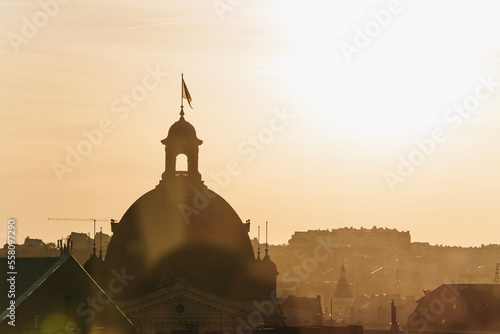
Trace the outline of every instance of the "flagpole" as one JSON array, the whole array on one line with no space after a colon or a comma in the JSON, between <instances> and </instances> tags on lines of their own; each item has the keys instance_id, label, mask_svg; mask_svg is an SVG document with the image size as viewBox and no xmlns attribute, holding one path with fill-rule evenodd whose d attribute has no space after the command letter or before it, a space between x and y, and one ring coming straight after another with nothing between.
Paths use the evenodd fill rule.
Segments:
<instances>
[{"instance_id":1,"label":"flagpole","mask_svg":"<svg viewBox=\"0 0 500 334\"><path fill-rule=\"evenodd\" d=\"M183 74L181 71L181 108L180 115L183 116L184 116L183 105L183 93L184 87Z\"/></svg>"}]
</instances>

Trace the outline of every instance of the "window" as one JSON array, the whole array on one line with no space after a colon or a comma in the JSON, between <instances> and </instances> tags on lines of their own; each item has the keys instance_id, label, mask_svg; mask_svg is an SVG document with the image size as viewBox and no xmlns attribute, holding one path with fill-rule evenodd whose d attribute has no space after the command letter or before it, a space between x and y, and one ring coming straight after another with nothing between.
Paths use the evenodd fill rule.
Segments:
<instances>
[{"instance_id":1,"label":"window","mask_svg":"<svg viewBox=\"0 0 500 334\"><path fill-rule=\"evenodd\" d=\"M178 154L176 158L176 162L175 171L187 171L188 169L188 160L186 155L184 154Z\"/></svg>"}]
</instances>

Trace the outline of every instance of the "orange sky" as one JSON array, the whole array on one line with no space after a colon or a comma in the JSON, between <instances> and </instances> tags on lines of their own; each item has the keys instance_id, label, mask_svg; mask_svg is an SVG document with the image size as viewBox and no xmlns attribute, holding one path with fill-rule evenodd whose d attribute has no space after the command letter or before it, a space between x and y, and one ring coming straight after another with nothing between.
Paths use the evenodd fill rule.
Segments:
<instances>
[{"instance_id":1,"label":"orange sky","mask_svg":"<svg viewBox=\"0 0 500 334\"><path fill-rule=\"evenodd\" d=\"M252 219L251 237L256 236L257 226L270 222L270 243L285 243L296 230L380 226L411 231L413 241L463 246L499 243L500 147L500 92L498 23L498 2L404 1L337 2L284 0L198 1L46 1L45 9L38 1L20 1L0 1L0 71L1 215L6 227L8 217L16 217L20 243L27 236L53 241L73 230L91 233L91 223L48 222L46 217L120 217L134 201L157 184L164 169L164 148L160 141L166 136L169 126L178 119L181 70L192 95L194 110L186 109L186 119L194 125L203 144L200 148L200 170L204 180L231 204L243 220ZM65 164L68 148L89 150L70 172L57 175L53 164ZM230 160L239 164L238 174L218 183L215 175L221 175ZM99 127L108 130L90 148L81 143ZM412 159L417 164L409 172L399 165ZM103 223L103 230L109 234L109 223ZM430 145L420 149L416 141Z\"/></svg>"}]
</instances>

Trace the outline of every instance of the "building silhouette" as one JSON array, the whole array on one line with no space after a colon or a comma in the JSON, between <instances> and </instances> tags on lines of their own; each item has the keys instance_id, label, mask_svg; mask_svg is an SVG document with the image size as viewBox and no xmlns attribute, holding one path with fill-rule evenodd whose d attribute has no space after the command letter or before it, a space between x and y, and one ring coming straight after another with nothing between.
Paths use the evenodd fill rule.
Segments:
<instances>
[{"instance_id":1,"label":"building silhouette","mask_svg":"<svg viewBox=\"0 0 500 334\"><path fill-rule=\"evenodd\" d=\"M408 316L408 323L405 328L408 333L434 333L438 332L443 333L500 333L500 285L496 284L443 284L431 291L426 291L425 296L417 300L417 305L413 312Z\"/></svg>"},{"instance_id":2,"label":"building silhouette","mask_svg":"<svg viewBox=\"0 0 500 334\"><path fill-rule=\"evenodd\" d=\"M170 128L167 137L161 141L165 146L165 169L157 186L134 202L119 222L112 222L113 233L104 262L108 271L122 272L133 278L116 297L127 316L144 332L190 331L198 333L220 330L233 331L242 326L242 321L251 328L263 326L275 327L284 326L284 319L277 304L257 323L248 324L248 315L256 310L255 301L268 301L275 298L277 269L268 252L267 243L264 258L255 258L248 233L249 223L243 223L232 207L219 195L206 187L198 169L198 153L202 140L198 139L195 128L185 119L182 106L180 117ZM94 266L100 266L99 258L94 255L91 260Z\"/></svg>"},{"instance_id":3,"label":"building silhouette","mask_svg":"<svg viewBox=\"0 0 500 334\"><path fill-rule=\"evenodd\" d=\"M346 272L344 264L342 263L340 274L332 300L332 311L332 318L337 321L343 321L351 316L351 309L354 303L354 299L347 280L346 276Z\"/></svg>"},{"instance_id":4,"label":"building silhouette","mask_svg":"<svg viewBox=\"0 0 500 334\"><path fill-rule=\"evenodd\" d=\"M0 316L0 333L93 333L105 331L110 334L133 334L137 331L132 323L111 299L108 292L109 287L101 288L81 266L73 256L66 252L60 257L28 257L16 259L16 265L17 275L13 275L7 270L8 258L0 258L1 277L0 291L1 295L0 302L1 311ZM12 290L8 280L13 278L15 286L15 311L9 308L12 299L6 298Z\"/></svg>"}]
</instances>

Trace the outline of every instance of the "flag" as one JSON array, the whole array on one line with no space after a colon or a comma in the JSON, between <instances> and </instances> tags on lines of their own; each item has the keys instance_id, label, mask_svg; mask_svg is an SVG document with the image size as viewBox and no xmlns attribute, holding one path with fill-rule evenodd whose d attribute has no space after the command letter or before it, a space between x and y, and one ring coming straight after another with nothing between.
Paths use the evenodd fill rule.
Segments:
<instances>
[{"instance_id":1,"label":"flag","mask_svg":"<svg viewBox=\"0 0 500 334\"><path fill-rule=\"evenodd\" d=\"M188 102L188 103L192 110L193 109L190 103L192 100L192 99L189 92L187 87L184 81L184 79L182 79L182 97L185 98Z\"/></svg>"}]
</instances>

